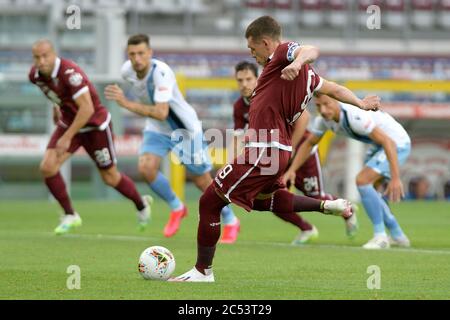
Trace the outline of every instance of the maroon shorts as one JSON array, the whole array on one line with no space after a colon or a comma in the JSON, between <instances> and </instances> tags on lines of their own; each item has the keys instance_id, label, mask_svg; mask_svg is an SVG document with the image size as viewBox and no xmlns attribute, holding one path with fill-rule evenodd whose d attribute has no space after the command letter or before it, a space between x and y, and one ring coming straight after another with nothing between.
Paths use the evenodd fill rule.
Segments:
<instances>
[{"instance_id":1,"label":"maroon shorts","mask_svg":"<svg viewBox=\"0 0 450 320\"><path fill-rule=\"evenodd\" d=\"M228 200L242 207L248 211L252 210L254 200L260 194L269 194L279 189L286 188L282 182L281 178L287 168L291 153L280 149L263 147L259 148L250 148L246 147L240 156L234 159L232 163L225 165L217 174L214 180L215 189L225 196Z\"/></svg>"},{"instance_id":2,"label":"maroon shorts","mask_svg":"<svg viewBox=\"0 0 450 320\"><path fill-rule=\"evenodd\" d=\"M315 198L319 198L323 197L324 193L323 179L318 151L316 150L297 171L296 174L295 185L298 190L302 191L304 195Z\"/></svg>"},{"instance_id":3,"label":"maroon shorts","mask_svg":"<svg viewBox=\"0 0 450 320\"><path fill-rule=\"evenodd\" d=\"M89 155L95 162L99 169L108 169L117 163L116 155L113 140L112 127L110 122L108 127L102 131L98 130L94 130L82 133L79 133L74 136L67 152L74 153L81 145ZM54 149L59 138L61 138L67 129L60 126L58 126L53 133L47 146L47 149Z\"/></svg>"}]
</instances>

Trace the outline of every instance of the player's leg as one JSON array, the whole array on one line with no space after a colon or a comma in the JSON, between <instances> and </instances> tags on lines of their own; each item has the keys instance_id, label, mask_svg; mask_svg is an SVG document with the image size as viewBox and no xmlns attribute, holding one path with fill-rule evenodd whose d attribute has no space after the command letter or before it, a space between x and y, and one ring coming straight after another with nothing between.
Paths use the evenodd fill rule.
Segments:
<instances>
[{"instance_id":1,"label":"player's leg","mask_svg":"<svg viewBox=\"0 0 450 320\"><path fill-rule=\"evenodd\" d=\"M119 172L116 165L112 165L107 168L99 168L99 172L105 184L112 187L124 196L133 202L136 208L137 212L138 223L141 229L144 229L147 225L150 219L150 215L151 213L150 208L152 201L151 196L141 196L136 187L134 183L128 176L123 173Z\"/></svg>"},{"instance_id":2,"label":"player's leg","mask_svg":"<svg viewBox=\"0 0 450 320\"><path fill-rule=\"evenodd\" d=\"M307 160L297 172L295 182L296 188L302 192L306 196L322 200L335 200L339 198L325 192L323 175L322 173L319 155L317 149ZM358 223L356 213L356 205L352 205L352 207L354 214L347 218L343 218L345 222L345 230L348 237L352 238L355 236L358 229Z\"/></svg>"},{"instance_id":3,"label":"player's leg","mask_svg":"<svg viewBox=\"0 0 450 320\"><path fill-rule=\"evenodd\" d=\"M172 142L170 137L153 131L145 131L141 148L138 167L139 171L149 185L150 189L160 197L164 201L168 204L171 210L168 222L167 223L164 228L164 236L169 237L175 235L179 228L181 220L183 217L187 216L188 212L187 208L177 196L170 185L169 180L164 176L160 170L160 165L161 159L169 153L173 149L174 143Z\"/></svg>"},{"instance_id":4,"label":"player's leg","mask_svg":"<svg viewBox=\"0 0 450 320\"><path fill-rule=\"evenodd\" d=\"M150 213L149 203L146 198L143 198L137 190L133 181L126 175L119 172L116 165L117 161L111 124L104 130L95 130L79 134L80 138L81 144L94 162L98 169L102 179L107 185L112 187L124 196L133 202L138 212L138 218L141 217L139 222L143 228L148 221Z\"/></svg>"},{"instance_id":5,"label":"player's leg","mask_svg":"<svg viewBox=\"0 0 450 320\"><path fill-rule=\"evenodd\" d=\"M389 243L385 229L383 214L384 206L386 205L379 193L374 189L374 183L383 177L380 174L371 168L365 166L357 176L356 181L357 186L361 199L363 205L373 225L374 237L366 243L363 247L367 249L380 249L389 248Z\"/></svg>"},{"instance_id":6,"label":"player's leg","mask_svg":"<svg viewBox=\"0 0 450 320\"><path fill-rule=\"evenodd\" d=\"M222 208L221 213L221 224L223 225L223 229L222 236L219 243L226 243L230 244L236 242L238 234L240 230L240 221L235 215L230 206L229 205ZM192 178L194 183L200 190L204 192L211 185L212 181L209 171L199 175L194 175ZM191 165L187 165L187 166L191 172L194 170L198 173L198 165L196 169Z\"/></svg>"},{"instance_id":7,"label":"player's leg","mask_svg":"<svg viewBox=\"0 0 450 320\"><path fill-rule=\"evenodd\" d=\"M220 225L220 212L228 203L216 193L214 186L211 184L205 191L201 197L199 203L199 221L197 237L197 260L194 268L183 274L168 281L172 281L205 282L214 282L214 276L212 270L212 265L217 243L220 237L221 230Z\"/></svg>"},{"instance_id":8,"label":"player's leg","mask_svg":"<svg viewBox=\"0 0 450 320\"><path fill-rule=\"evenodd\" d=\"M55 149L56 144L58 140L64 133L65 129L57 127L52 135L43 158L40 164L40 171L44 178L46 185L50 192L64 210L64 214L59 225L55 228L54 232L58 235L66 233L75 227L81 226L82 221L78 213L74 210L63 178L60 172L60 169L64 162L71 157L72 153L78 149L79 145L78 137L76 135L72 140L68 152L65 152L62 156L58 156Z\"/></svg>"},{"instance_id":9,"label":"player's leg","mask_svg":"<svg viewBox=\"0 0 450 320\"><path fill-rule=\"evenodd\" d=\"M384 224L389 230L391 236L389 243L405 247L410 247L410 241L401 228L400 225L390 209L387 203L381 194L377 192L378 197L377 197L381 210ZM374 176L372 186L379 181L390 179L390 166L385 153L383 149L378 149L373 151L370 157L366 163L366 167L364 169L368 168L372 172L376 173ZM410 145L405 146L397 149L398 156L397 154L399 164L401 165L405 163L410 153ZM368 181L359 181L363 184Z\"/></svg>"},{"instance_id":10,"label":"player's leg","mask_svg":"<svg viewBox=\"0 0 450 320\"><path fill-rule=\"evenodd\" d=\"M315 211L330 215L342 216L347 217L352 215L351 203L348 201L343 199L329 200L321 200L299 195L295 195L283 188L284 189L279 188L278 190L270 194L262 194L260 198L255 200L253 204L253 209L260 211L267 211L276 212L280 214L288 214L292 212L308 212Z\"/></svg>"},{"instance_id":11,"label":"player's leg","mask_svg":"<svg viewBox=\"0 0 450 320\"><path fill-rule=\"evenodd\" d=\"M142 175L152 191L168 204L172 211L177 211L183 208L183 205L181 201L176 195L172 189L168 180L162 173L159 169L160 167L161 157L155 154L149 153L143 153L139 158L138 169L141 175Z\"/></svg>"},{"instance_id":12,"label":"player's leg","mask_svg":"<svg viewBox=\"0 0 450 320\"><path fill-rule=\"evenodd\" d=\"M208 146L204 139L203 134L197 134L195 137L189 136L184 140L176 145L173 150L192 175L193 183L203 192L211 185L212 181L210 173L212 165L208 152ZM222 237L220 241L222 243L234 243L237 239L238 234L240 230L240 221L235 215L230 206L226 206L222 209L221 214L223 229Z\"/></svg>"}]
</instances>

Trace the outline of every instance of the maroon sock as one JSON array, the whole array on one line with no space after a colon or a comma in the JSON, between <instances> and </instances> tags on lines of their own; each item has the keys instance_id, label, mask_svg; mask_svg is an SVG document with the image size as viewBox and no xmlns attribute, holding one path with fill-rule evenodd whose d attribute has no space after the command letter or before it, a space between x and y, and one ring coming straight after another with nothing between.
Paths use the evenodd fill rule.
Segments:
<instances>
[{"instance_id":1,"label":"maroon sock","mask_svg":"<svg viewBox=\"0 0 450 320\"><path fill-rule=\"evenodd\" d=\"M72 206L70 198L67 192L65 183L59 171L57 174L51 177L45 178L45 183L51 193L61 206L66 214L74 214L74 210Z\"/></svg>"},{"instance_id":2,"label":"maroon sock","mask_svg":"<svg viewBox=\"0 0 450 320\"><path fill-rule=\"evenodd\" d=\"M127 176L125 174L121 174L121 179L118 184L115 188L116 190L129 199L133 201L137 209L138 210L142 210L145 206L142 200L141 196L137 190L135 185L133 181Z\"/></svg>"},{"instance_id":3,"label":"maroon sock","mask_svg":"<svg viewBox=\"0 0 450 320\"><path fill-rule=\"evenodd\" d=\"M310 224L305 220L298 214L294 212L290 212L292 213L274 213L275 215L283 220L292 224L296 226L301 230L304 231L308 230L312 230L313 226Z\"/></svg>"},{"instance_id":4,"label":"maroon sock","mask_svg":"<svg viewBox=\"0 0 450 320\"><path fill-rule=\"evenodd\" d=\"M205 191L201 197L199 203L199 209L200 215L197 238L198 252L196 267L199 271L204 273L204 269L211 268L215 252L216 245L220 237L221 227L220 225L221 213L222 208L228 204L217 195L212 184L205 190Z\"/></svg>"}]
</instances>

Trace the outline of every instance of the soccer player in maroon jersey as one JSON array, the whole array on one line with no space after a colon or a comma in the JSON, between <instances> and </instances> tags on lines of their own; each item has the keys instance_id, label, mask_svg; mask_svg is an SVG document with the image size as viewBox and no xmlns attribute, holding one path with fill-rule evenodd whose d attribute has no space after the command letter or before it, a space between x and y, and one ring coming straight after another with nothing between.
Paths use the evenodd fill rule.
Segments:
<instances>
[{"instance_id":1,"label":"soccer player in maroon jersey","mask_svg":"<svg viewBox=\"0 0 450 320\"><path fill-rule=\"evenodd\" d=\"M293 212L314 211L346 217L352 216L351 203L344 199L330 200L320 200L289 193L282 182L282 178L291 157L291 143L293 127L306 107L314 92L319 92L333 97L345 103L352 104L364 110L374 110L380 106L379 96L369 96L361 100L346 88L332 82L327 81L317 75L310 65L319 55L318 48L281 41L281 28L277 21L266 15L255 20L248 26L245 36L252 55L264 69L258 80L257 86L252 96L249 113L249 128L250 134L246 135L244 152L222 168L215 177L214 181L203 194L199 202L200 217L197 238L197 262L191 270L170 281L214 282L212 264L217 242L220 236L220 209L231 201L249 211L252 210L276 212L281 214Z\"/></svg>"},{"instance_id":2,"label":"soccer player in maroon jersey","mask_svg":"<svg viewBox=\"0 0 450 320\"><path fill-rule=\"evenodd\" d=\"M51 42L47 40L40 40L34 43L32 50L34 64L29 73L29 80L39 88L54 104L54 117L57 126L50 139L43 159L40 165L40 170L45 179L45 183L51 193L62 207L65 213L60 224L55 229L55 234L63 234L81 225L82 221L78 213L74 210L63 179L60 173L60 167L81 145L94 161L104 182L118 191L133 202L137 210L139 224L143 228L148 222L150 215L149 196L141 197L131 179L118 171L116 165L117 161L114 148L110 113L101 103L95 88L80 67L71 61L58 57Z\"/></svg>"},{"instance_id":3,"label":"soccer player in maroon jersey","mask_svg":"<svg viewBox=\"0 0 450 320\"><path fill-rule=\"evenodd\" d=\"M235 147L241 144L240 138L244 135L246 127L248 126L248 116L251 96L257 84L258 68L256 64L246 61L242 61L235 66L235 76L241 96L236 100L233 106L234 132L234 154L239 154ZM295 178L291 183L306 196L318 199L327 200L333 200L338 198L330 194L325 193L321 168L317 146L316 148L312 150L310 157L296 172ZM307 243L311 240L318 237L318 231L316 227L312 225L298 214L294 212L282 214L273 213L280 218L296 226L300 229L300 233L291 244L298 245ZM306 140L310 134L307 128L310 116L309 112L306 109L299 120L295 122L295 127L292 136L292 145L294 150L298 149L302 142ZM345 220L346 232L350 238L354 236L357 230L357 222L356 213Z\"/></svg>"}]
</instances>

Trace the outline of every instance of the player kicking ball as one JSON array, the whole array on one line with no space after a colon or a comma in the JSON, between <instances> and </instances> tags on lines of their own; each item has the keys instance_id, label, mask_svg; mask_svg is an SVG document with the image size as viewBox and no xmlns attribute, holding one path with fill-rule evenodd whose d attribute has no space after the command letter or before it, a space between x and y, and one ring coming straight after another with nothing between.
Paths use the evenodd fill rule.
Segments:
<instances>
[{"instance_id":1,"label":"player kicking ball","mask_svg":"<svg viewBox=\"0 0 450 320\"><path fill-rule=\"evenodd\" d=\"M258 72L258 68L256 64L246 61L242 61L235 66L235 77L238 87L241 96L235 101L233 108L234 130L234 154L239 154L237 147L242 145L242 139L245 135L245 131L248 126L248 118L251 97L257 85ZM295 178L289 182L305 195L309 197L324 200L333 200L338 198L326 193L324 189L323 177L319 157L318 148L314 148L311 153L308 159L296 172ZM298 235L292 242L293 245L301 245L306 244L318 238L319 233L317 227L311 224L298 213L293 212L289 214L283 214L273 213L279 218L295 226L301 230ZM292 136L292 145L294 150L298 150L299 146L306 140L310 133L307 127L309 123L310 115L306 109L302 115L295 123ZM350 239L354 237L358 228L356 213L344 220L346 234Z\"/></svg>"},{"instance_id":2,"label":"player kicking ball","mask_svg":"<svg viewBox=\"0 0 450 320\"><path fill-rule=\"evenodd\" d=\"M306 159L311 149L318 143L325 132L329 130L370 145L367 155L364 168L356 177L356 183L364 207L373 225L374 231L374 237L362 246L366 249L386 249L393 245L404 247L410 247L410 241L401 228L386 202L376 190L375 185L385 180L389 180L386 191L390 201L400 201L404 195L402 183L400 177L399 166L405 163L410 153L411 145L410 137L405 130L393 117L382 111L368 112L347 104L342 104L330 97L316 92L315 102L321 117L316 118L312 131L312 135L303 143L285 176L285 180L292 179L296 170ZM386 235L385 226L390 232L390 237Z\"/></svg>"},{"instance_id":3,"label":"player kicking ball","mask_svg":"<svg viewBox=\"0 0 450 320\"><path fill-rule=\"evenodd\" d=\"M281 26L271 16L263 16L252 22L246 30L247 45L257 62L264 67L251 100L249 112L249 126L244 151L230 163L223 167L216 176L213 183L208 187L200 199L199 205L200 217L197 238L197 259L195 267L170 281L215 282L212 267L217 242L220 236L220 209L232 202L249 211L253 210L276 212L282 214L294 212L314 211L348 218L353 214L350 202L344 199L330 200L321 200L293 194L287 191L282 181L283 174L287 170L292 150L291 143L293 127L315 92L332 95L337 99L366 110L378 109L380 97L370 96L361 100L346 88L321 78L309 64L316 60L319 54L316 47L299 45L295 42L281 42Z\"/></svg>"},{"instance_id":4,"label":"player kicking ball","mask_svg":"<svg viewBox=\"0 0 450 320\"><path fill-rule=\"evenodd\" d=\"M57 235L64 234L81 225L82 219L72 206L71 200L67 192L65 183L60 173L60 168L65 161L70 158L79 147L83 147L95 163L104 182L118 191L133 202L136 208L139 226L143 228L148 224L150 217L150 206L151 198L147 196L141 197L131 179L127 176L119 172L116 166L117 161L114 149L111 116L107 109L101 104L95 88L78 65L69 60L58 57L51 42L47 40L38 40L32 47L32 51L34 64L29 73L29 80L38 87L54 104L54 119L56 123L56 127L50 139L43 159L40 165L40 170L45 180L45 184L63 209L64 213L61 222L54 231Z\"/></svg>"}]
</instances>

